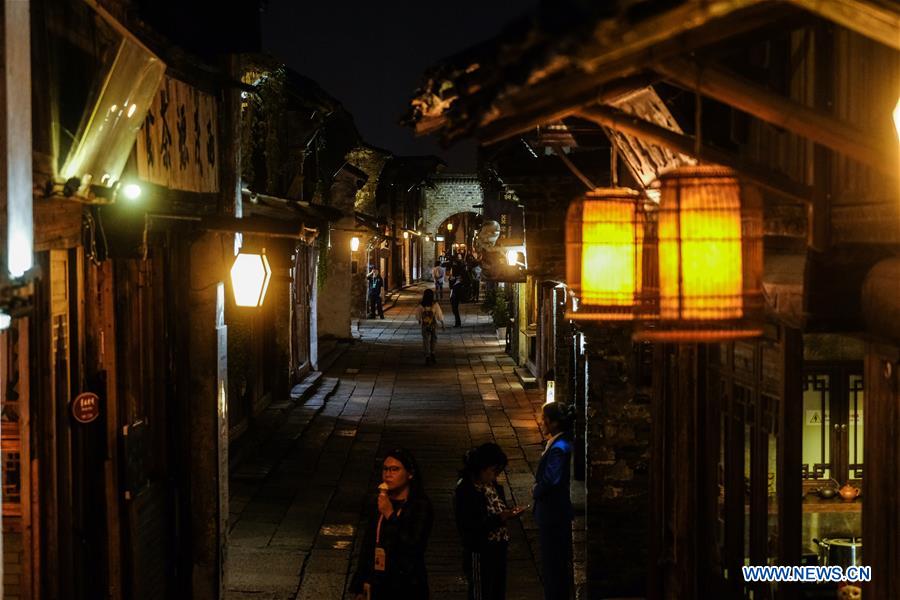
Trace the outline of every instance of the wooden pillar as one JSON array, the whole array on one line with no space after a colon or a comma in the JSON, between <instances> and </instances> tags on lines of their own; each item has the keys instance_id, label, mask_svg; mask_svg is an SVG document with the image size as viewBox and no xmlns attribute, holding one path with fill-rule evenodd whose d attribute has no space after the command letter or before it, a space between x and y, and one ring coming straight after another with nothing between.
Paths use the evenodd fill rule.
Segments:
<instances>
[{"instance_id":1,"label":"wooden pillar","mask_svg":"<svg viewBox=\"0 0 900 600\"><path fill-rule=\"evenodd\" d=\"M865 598L900 598L900 459L900 375L897 371L900 366L900 350L895 346L883 346L870 343L867 347L864 378L865 384L864 441L865 473L862 498L863 564L872 566L872 582L862 591Z\"/></svg>"},{"instance_id":2,"label":"wooden pillar","mask_svg":"<svg viewBox=\"0 0 900 600\"><path fill-rule=\"evenodd\" d=\"M776 473L778 504L778 551L779 563L783 565L800 565L802 542L802 481L799 475L802 461L803 393L803 342L800 330L784 326L782 386L779 420L780 433L777 438L777 456ZM796 585L779 584L777 594L778 600L793 600L799 597L799 590Z\"/></svg>"},{"instance_id":3,"label":"wooden pillar","mask_svg":"<svg viewBox=\"0 0 900 600\"><path fill-rule=\"evenodd\" d=\"M653 582L649 598L698 598L698 538L697 534L699 492L698 465L701 457L698 439L698 346L685 344L675 345L658 344L654 350L654 391L652 469L653 495L651 513L654 520L651 530L654 542L650 568Z\"/></svg>"},{"instance_id":4,"label":"wooden pillar","mask_svg":"<svg viewBox=\"0 0 900 600\"><path fill-rule=\"evenodd\" d=\"M224 320L226 258L231 256L229 235L206 234L192 244L190 251L190 278L188 332L189 380L189 438L191 538L191 597L197 600L216 600L223 597L225 553L227 536L228 496L227 473L228 428L227 423L227 383L225 379L227 364L226 330Z\"/></svg>"}]
</instances>

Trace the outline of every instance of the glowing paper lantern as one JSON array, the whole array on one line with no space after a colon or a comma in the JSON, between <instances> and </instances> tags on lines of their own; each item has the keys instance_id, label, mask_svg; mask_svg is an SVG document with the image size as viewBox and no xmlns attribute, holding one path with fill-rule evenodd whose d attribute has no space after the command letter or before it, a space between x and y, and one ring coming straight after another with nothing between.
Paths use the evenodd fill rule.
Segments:
<instances>
[{"instance_id":1,"label":"glowing paper lantern","mask_svg":"<svg viewBox=\"0 0 900 600\"><path fill-rule=\"evenodd\" d=\"M625 188L598 188L571 204L567 216L566 236L567 262L567 283L579 300L578 310L567 313L567 318L583 320L630 320L636 318L641 311L643 299L643 259L644 219L639 192Z\"/></svg>"},{"instance_id":2,"label":"glowing paper lantern","mask_svg":"<svg viewBox=\"0 0 900 600\"><path fill-rule=\"evenodd\" d=\"M231 275L235 304L240 307L258 307L262 306L271 277L272 272L264 251L260 254L242 253L237 256L231 270Z\"/></svg>"},{"instance_id":3,"label":"glowing paper lantern","mask_svg":"<svg viewBox=\"0 0 900 600\"><path fill-rule=\"evenodd\" d=\"M682 167L660 177L660 204L658 216L658 300L659 322L638 332L636 339L684 342L709 342L759 336L762 332L762 221L760 196L754 188L741 185L733 171L722 166Z\"/></svg>"}]
</instances>

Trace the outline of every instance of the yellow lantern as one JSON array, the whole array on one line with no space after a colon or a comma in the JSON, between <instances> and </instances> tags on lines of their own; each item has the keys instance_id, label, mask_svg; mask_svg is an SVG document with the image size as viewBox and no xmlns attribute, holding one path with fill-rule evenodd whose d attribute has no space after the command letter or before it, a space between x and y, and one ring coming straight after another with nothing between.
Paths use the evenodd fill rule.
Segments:
<instances>
[{"instance_id":1,"label":"yellow lantern","mask_svg":"<svg viewBox=\"0 0 900 600\"><path fill-rule=\"evenodd\" d=\"M446 227L448 232L452 231L453 229L453 223L451 222L449 223L448 223Z\"/></svg>"},{"instance_id":2,"label":"yellow lantern","mask_svg":"<svg viewBox=\"0 0 900 600\"><path fill-rule=\"evenodd\" d=\"M258 307L262 306L272 274L264 249L261 254L247 253L240 253L236 258L231 270L231 275L235 304L240 307Z\"/></svg>"},{"instance_id":3,"label":"yellow lantern","mask_svg":"<svg viewBox=\"0 0 900 600\"><path fill-rule=\"evenodd\" d=\"M681 167L660 177L660 204L658 216L658 298L659 322L638 332L636 339L681 342L712 342L759 336L762 332L762 220L760 195L755 188L741 185L733 170L716 166Z\"/></svg>"},{"instance_id":4,"label":"yellow lantern","mask_svg":"<svg viewBox=\"0 0 900 600\"><path fill-rule=\"evenodd\" d=\"M644 219L639 192L626 188L597 188L571 204L568 212L566 229L567 283L579 300L577 312L569 311L567 318L582 320L631 320L641 315L643 300L643 259Z\"/></svg>"}]
</instances>

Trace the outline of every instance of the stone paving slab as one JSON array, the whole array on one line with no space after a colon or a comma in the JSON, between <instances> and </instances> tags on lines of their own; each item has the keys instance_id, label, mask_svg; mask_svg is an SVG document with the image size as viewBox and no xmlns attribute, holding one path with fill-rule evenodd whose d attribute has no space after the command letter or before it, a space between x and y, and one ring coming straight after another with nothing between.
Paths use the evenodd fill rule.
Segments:
<instances>
[{"instance_id":1,"label":"stone paving slab","mask_svg":"<svg viewBox=\"0 0 900 600\"><path fill-rule=\"evenodd\" d=\"M524 390L515 372L515 362L504 354L490 321L475 305L462 305L464 328L438 331L437 365L425 367L421 351L421 338L412 313L422 289L413 288L400 294L385 320L359 322L359 339L333 362L326 375L341 380L331 395L316 406L292 411L270 448L279 458L256 480L231 482L231 527L226 572L227 598L343 600L356 559L380 473L380 456L397 445L411 448L418 460L437 516L426 556L433 599L462 600L466 597L459 542L452 516L452 493L463 453L474 444L497 440L511 460L504 478L509 497L518 504L529 504L533 474L544 446L537 416L543 399L539 390ZM509 600L537 600L542 597L538 563L537 534L530 512L511 525Z\"/></svg>"}]
</instances>

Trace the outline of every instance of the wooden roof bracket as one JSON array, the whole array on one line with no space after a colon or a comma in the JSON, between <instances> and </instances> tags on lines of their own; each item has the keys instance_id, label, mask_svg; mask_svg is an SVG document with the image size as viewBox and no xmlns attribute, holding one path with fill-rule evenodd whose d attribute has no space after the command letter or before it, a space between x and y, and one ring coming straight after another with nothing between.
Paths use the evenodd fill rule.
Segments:
<instances>
[{"instance_id":1,"label":"wooden roof bracket","mask_svg":"<svg viewBox=\"0 0 900 600\"><path fill-rule=\"evenodd\" d=\"M745 112L767 122L790 131L876 169L882 174L894 178L898 176L896 162L891 158L896 151L872 142L880 137L874 133L867 133L820 110L800 104L717 67L702 65L681 59L674 59L654 66L655 71L684 88L693 90Z\"/></svg>"},{"instance_id":2,"label":"wooden roof bracket","mask_svg":"<svg viewBox=\"0 0 900 600\"><path fill-rule=\"evenodd\" d=\"M636 117L616 108L608 106L594 106L578 110L577 115L604 127L608 127L701 160L720 164L732 168L743 177L766 190L795 202L810 205L812 198L812 191L810 187L799 183L787 176L757 163L746 160L736 155L701 143L699 154L696 150L694 138L678 133Z\"/></svg>"}]
</instances>

